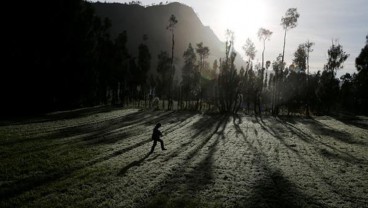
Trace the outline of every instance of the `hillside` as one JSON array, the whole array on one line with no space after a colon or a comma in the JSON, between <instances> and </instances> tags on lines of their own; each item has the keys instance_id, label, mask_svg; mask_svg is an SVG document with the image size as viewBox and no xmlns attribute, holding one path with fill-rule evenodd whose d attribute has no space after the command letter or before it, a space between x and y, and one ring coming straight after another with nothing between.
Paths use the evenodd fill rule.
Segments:
<instances>
[{"instance_id":1,"label":"hillside","mask_svg":"<svg viewBox=\"0 0 368 208\"><path fill-rule=\"evenodd\" d=\"M151 52L153 59L152 68L156 69L156 57L160 51L171 51L171 34L166 28L168 24L168 20L172 13L175 15L178 21L175 31L175 59L176 68L180 69L183 63L182 54L187 48L190 42L194 47L196 43L202 42L210 48L210 55L208 60L211 66L213 61L224 56L225 50L225 44L219 40L210 27L204 26L192 8L188 6L178 3L172 3L165 5L158 5L145 7L138 5L131 5L116 3L92 3L98 16L107 17L111 20L112 25L111 34L113 39L120 33L126 30L128 34L128 49L133 56L136 56L138 47L142 40L143 35L147 34L149 38L147 44ZM237 63L238 68L245 63L238 58Z\"/></svg>"}]
</instances>

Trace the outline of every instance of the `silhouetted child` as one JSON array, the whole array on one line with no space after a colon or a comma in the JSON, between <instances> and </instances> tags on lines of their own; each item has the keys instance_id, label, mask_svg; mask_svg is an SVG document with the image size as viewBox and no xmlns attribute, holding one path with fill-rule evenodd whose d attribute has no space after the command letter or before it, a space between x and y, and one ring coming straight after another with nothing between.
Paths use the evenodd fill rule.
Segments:
<instances>
[{"instance_id":1,"label":"silhouetted child","mask_svg":"<svg viewBox=\"0 0 368 208\"><path fill-rule=\"evenodd\" d=\"M161 145L161 149L163 150L167 150L164 148L164 144L162 139L159 138L162 136L163 136L161 132L161 131L157 130L161 127L161 123L157 123L153 130L152 137L153 142L154 140L150 153L154 153L153 152L157 143L157 141L159 141Z\"/></svg>"}]
</instances>

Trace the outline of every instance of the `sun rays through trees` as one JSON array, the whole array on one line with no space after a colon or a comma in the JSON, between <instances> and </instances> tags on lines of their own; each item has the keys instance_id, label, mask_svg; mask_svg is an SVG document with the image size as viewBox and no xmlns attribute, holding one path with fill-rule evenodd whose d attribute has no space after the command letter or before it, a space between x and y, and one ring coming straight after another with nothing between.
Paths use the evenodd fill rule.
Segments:
<instances>
[{"instance_id":1,"label":"sun rays through trees","mask_svg":"<svg viewBox=\"0 0 368 208\"><path fill-rule=\"evenodd\" d=\"M141 108L151 108L155 102L155 108L173 110L185 110L252 113L257 114L306 114L304 115L327 113L344 110L357 113L367 112L364 106L367 102L366 94L366 45L356 60L357 73L348 74L336 79L337 70L342 68L349 55L339 42L333 42L327 53L328 58L324 68L314 74L309 73L310 54L313 50L315 43L310 41L300 43L295 52L292 63L285 63L286 36L288 31L296 27L300 16L297 8L289 8L281 19L284 36L283 46L279 56L273 60L265 60L266 44L274 33L268 29L262 28L255 32L263 46L259 50L249 37L243 45L246 61L240 66L236 61L241 59L234 47L236 41L234 33L228 30L227 38L221 49L223 54L217 55L218 48L210 48L211 42L204 36L195 42L190 41L182 42L183 26L188 24L186 17L173 13L162 18L160 27L167 44L156 45L157 35L152 33L143 33L138 42L127 30L112 35L113 22L107 18L101 18L94 13L93 2L77 1L69 4L55 4L55 9L61 15L51 15L49 20L64 26L50 28L58 36L44 40L40 39L47 29L41 25L31 37L38 41L39 45L28 42L24 44L17 43L7 49L9 56L7 62L17 70L9 70L9 76L2 76L2 90L6 108L2 112L6 114L16 113L45 112L99 105L135 106ZM138 1L124 6L136 9L146 9ZM180 7L180 4L151 6L159 9L168 6ZM47 15L49 11L40 11L39 18ZM134 50L128 50L133 43ZM178 52L183 46L188 48ZM261 62L258 61L257 56L261 56ZM35 52L29 53L32 47Z\"/></svg>"}]
</instances>

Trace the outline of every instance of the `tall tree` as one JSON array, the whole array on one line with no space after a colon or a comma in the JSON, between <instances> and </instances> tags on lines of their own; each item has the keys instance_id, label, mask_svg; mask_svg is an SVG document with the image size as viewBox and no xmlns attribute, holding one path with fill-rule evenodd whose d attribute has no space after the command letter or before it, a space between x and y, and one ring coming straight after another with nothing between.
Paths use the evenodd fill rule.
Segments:
<instances>
[{"instance_id":1,"label":"tall tree","mask_svg":"<svg viewBox=\"0 0 368 208\"><path fill-rule=\"evenodd\" d=\"M140 73L139 80L140 80L141 90L142 88L141 92L143 93L145 104L145 108L147 103L147 102L145 94L146 94L147 88L146 82L147 80L147 74L151 67L151 55L148 47L146 43L147 39L148 41L148 37L147 35L143 35L143 42L139 45L138 52L138 65Z\"/></svg>"},{"instance_id":2,"label":"tall tree","mask_svg":"<svg viewBox=\"0 0 368 208\"><path fill-rule=\"evenodd\" d=\"M307 74L306 78L307 84L307 93L306 110L306 116L309 117L310 115L310 104L311 90L309 78L310 74L309 73L309 68L310 52L313 52L312 46L314 45L314 42L310 42L309 40L305 43L304 44L307 55Z\"/></svg>"},{"instance_id":3,"label":"tall tree","mask_svg":"<svg viewBox=\"0 0 368 208\"><path fill-rule=\"evenodd\" d=\"M169 19L169 24L166 29L170 31L172 35L172 48L171 53L172 51L171 56L171 63L173 66L174 54L175 40L175 36L174 31L175 27L178 22L175 16L172 14Z\"/></svg>"},{"instance_id":4,"label":"tall tree","mask_svg":"<svg viewBox=\"0 0 368 208\"><path fill-rule=\"evenodd\" d=\"M352 77L350 74L351 73L345 73L347 74L341 76L340 79L342 83L341 85L340 92L340 101L342 105L343 108L345 108L345 110L353 110L355 111L359 109L354 108L355 101L356 99L355 95L356 95L354 87L354 80L356 76L355 72Z\"/></svg>"},{"instance_id":5,"label":"tall tree","mask_svg":"<svg viewBox=\"0 0 368 208\"><path fill-rule=\"evenodd\" d=\"M203 45L203 42L201 42L197 44L197 46L196 51L199 56L199 61L200 71L202 71L204 69L205 59L208 58L210 51L208 47Z\"/></svg>"},{"instance_id":6,"label":"tall tree","mask_svg":"<svg viewBox=\"0 0 368 208\"><path fill-rule=\"evenodd\" d=\"M212 69L216 75L218 73L217 70L219 66L218 65L218 61L216 58L213 63Z\"/></svg>"},{"instance_id":7,"label":"tall tree","mask_svg":"<svg viewBox=\"0 0 368 208\"><path fill-rule=\"evenodd\" d=\"M263 42L262 59L262 70L264 67L264 60L265 44L266 40L270 40L270 38L273 32L269 30L264 28L260 28L258 31L257 35L258 35L259 40Z\"/></svg>"},{"instance_id":8,"label":"tall tree","mask_svg":"<svg viewBox=\"0 0 368 208\"><path fill-rule=\"evenodd\" d=\"M234 39L234 33L228 29L226 33L225 53L225 57L220 63L220 73L218 77L218 91L219 107L220 111L225 112L230 112L235 111L237 106L235 104L236 99L239 93L238 82L239 84L239 78L237 74L237 70L234 63L236 56L236 54L233 49Z\"/></svg>"},{"instance_id":9,"label":"tall tree","mask_svg":"<svg viewBox=\"0 0 368 208\"><path fill-rule=\"evenodd\" d=\"M305 71L306 67L306 63L307 57L306 49L304 44L300 44L294 54L294 56L293 63L296 64L297 68L302 71Z\"/></svg>"},{"instance_id":10,"label":"tall tree","mask_svg":"<svg viewBox=\"0 0 368 208\"><path fill-rule=\"evenodd\" d=\"M318 86L317 91L317 95L320 101L321 107L323 112L330 112L331 108L335 105L339 92L339 80L335 78L336 72L337 70L342 68L344 61L348 58L349 54L346 54L341 45L336 43L332 42L332 46L328 50L328 63L324 66L324 70L322 73Z\"/></svg>"},{"instance_id":11,"label":"tall tree","mask_svg":"<svg viewBox=\"0 0 368 208\"><path fill-rule=\"evenodd\" d=\"M169 30L171 32L172 36L172 40L171 57L171 71L170 76L173 76L174 74L174 50L175 44L174 31L175 27L178 22L175 16L172 14L169 19L169 25L167 26L167 30ZM169 83L169 95L168 99L171 101L171 84L173 83ZM172 107L170 105L171 102L169 102L169 104L168 108Z\"/></svg>"},{"instance_id":12,"label":"tall tree","mask_svg":"<svg viewBox=\"0 0 368 208\"><path fill-rule=\"evenodd\" d=\"M366 45L362 48L361 52L358 57L357 57L355 61L355 65L357 69L358 72L365 71L366 74L368 71L368 34L366 37Z\"/></svg>"},{"instance_id":13,"label":"tall tree","mask_svg":"<svg viewBox=\"0 0 368 208\"><path fill-rule=\"evenodd\" d=\"M281 18L281 25L283 26L284 32L284 40L282 58L282 62L284 62L284 58L286 41L286 34L287 30L294 28L297 26L297 22L300 15L299 14L297 11L297 8L289 8L286 12L284 17Z\"/></svg>"},{"instance_id":14,"label":"tall tree","mask_svg":"<svg viewBox=\"0 0 368 208\"><path fill-rule=\"evenodd\" d=\"M283 74L284 74L285 62L282 61L282 54L279 54L275 61L272 63L272 67L274 71L274 75L272 81L273 90L272 91L272 114L274 115L278 115L279 110L280 98L280 94L281 94L280 90Z\"/></svg>"},{"instance_id":15,"label":"tall tree","mask_svg":"<svg viewBox=\"0 0 368 208\"><path fill-rule=\"evenodd\" d=\"M246 42L243 46L243 51L244 49L245 55L250 59L248 59L250 64L251 60L254 60L255 56L257 51L256 51L254 43L248 38L247 38Z\"/></svg>"},{"instance_id":16,"label":"tall tree","mask_svg":"<svg viewBox=\"0 0 368 208\"><path fill-rule=\"evenodd\" d=\"M316 94L320 103L319 104L318 109L319 107L319 112L325 113L329 113L331 109L336 103L337 98L339 93L339 80L336 79L334 74L333 71L329 70L323 70L322 74L318 83L318 86L316 90Z\"/></svg>"},{"instance_id":17,"label":"tall tree","mask_svg":"<svg viewBox=\"0 0 368 208\"><path fill-rule=\"evenodd\" d=\"M197 44L197 46L196 51L199 56L199 72L200 78L199 82L200 92L200 97L197 99L200 99L199 107L200 111L202 107L203 91L202 80L203 73L202 75L205 65L205 59L208 58L210 50L209 49L207 46L203 46L203 42L201 42Z\"/></svg>"},{"instance_id":18,"label":"tall tree","mask_svg":"<svg viewBox=\"0 0 368 208\"><path fill-rule=\"evenodd\" d=\"M359 103L358 107L360 112L362 112L366 114L368 114L368 107L367 109L368 103L368 34L366 37L366 43L364 47L362 48L361 52L357 58L356 57L355 63L358 73L356 79L357 96L358 96Z\"/></svg>"},{"instance_id":19,"label":"tall tree","mask_svg":"<svg viewBox=\"0 0 368 208\"><path fill-rule=\"evenodd\" d=\"M281 19L281 25L283 26L284 32L283 52L281 58L281 64L278 64L278 66L283 67L277 71L276 72L274 79L275 79L275 86L276 94L274 102L275 104L273 111L273 115L277 115L279 111L280 97L280 91L279 93L280 83L281 83L279 79L283 77L281 76L284 72L284 65L285 67L284 60L285 53L286 39L286 35L287 31L297 26L297 21L300 15L297 11L297 8L289 8Z\"/></svg>"},{"instance_id":20,"label":"tall tree","mask_svg":"<svg viewBox=\"0 0 368 208\"><path fill-rule=\"evenodd\" d=\"M325 69L331 71L335 76L337 70L343 68L343 64L347 59L350 56L343 50L343 46L338 43L336 43L333 41L331 46L329 50L328 48L328 61L326 65L325 64Z\"/></svg>"},{"instance_id":21,"label":"tall tree","mask_svg":"<svg viewBox=\"0 0 368 208\"><path fill-rule=\"evenodd\" d=\"M150 69L151 65L151 55L148 47L146 43L148 39L148 37L147 35L143 35L143 42L139 45L138 50L138 65L140 69L143 73L142 72L141 82L144 84L147 79L147 73Z\"/></svg>"},{"instance_id":22,"label":"tall tree","mask_svg":"<svg viewBox=\"0 0 368 208\"><path fill-rule=\"evenodd\" d=\"M307 54L306 53L307 57L306 56L307 60L307 75L309 75L309 64L310 56L310 52L313 52L312 46L313 47L315 43L314 42L310 42L309 39L305 44L304 42L304 46Z\"/></svg>"},{"instance_id":23,"label":"tall tree","mask_svg":"<svg viewBox=\"0 0 368 208\"><path fill-rule=\"evenodd\" d=\"M127 46L126 48L127 40L127 33L128 32L124 31L123 32L119 34L117 38L115 40L114 47L115 45L114 67L112 73L111 73L109 78L110 82L110 87L112 95L112 102L113 104L117 104L119 100L118 101L119 94L118 96L118 92L120 92L120 98L124 99L126 94L127 89L125 89L125 86L127 86L129 81L133 75L130 73L136 71L131 69L134 65L130 66L129 59L131 58L128 53ZM119 91L119 87L120 85L120 89ZM130 68L130 70L127 69Z\"/></svg>"},{"instance_id":24,"label":"tall tree","mask_svg":"<svg viewBox=\"0 0 368 208\"><path fill-rule=\"evenodd\" d=\"M166 51L162 51L158 54L158 58L157 71L159 73L160 77L161 78L157 80L157 82L159 89L159 95L161 95L163 110L165 107L165 100L164 102L165 97L167 97L170 91L171 84L173 76L172 78L171 73L171 59Z\"/></svg>"},{"instance_id":25,"label":"tall tree","mask_svg":"<svg viewBox=\"0 0 368 208\"><path fill-rule=\"evenodd\" d=\"M186 100L186 107L187 109L189 105L188 103L190 99L191 101L191 95L194 95L198 93L196 93L196 89L198 89L199 81L199 74L198 76L199 71L197 69L196 71L197 66L196 64L197 58L194 49L191 44L190 42L188 46L188 47L184 53L183 52L184 64L182 71L182 90Z\"/></svg>"}]
</instances>

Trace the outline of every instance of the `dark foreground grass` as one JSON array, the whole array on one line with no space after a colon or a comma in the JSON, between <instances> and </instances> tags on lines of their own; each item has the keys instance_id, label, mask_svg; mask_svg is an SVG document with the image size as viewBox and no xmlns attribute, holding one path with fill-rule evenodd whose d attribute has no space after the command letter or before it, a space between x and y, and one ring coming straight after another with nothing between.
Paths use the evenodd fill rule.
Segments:
<instances>
[{"instance_id":1,"label":"dark foreground grass","mask_svg":"<svg viewBox=\"0 0 368 208\"><path fill-rule=\"evenodd\" d=\"M317 117L310 119L291 117L276 118L270 117L263 118L214 114L210 115L170 111L141 111L134 109L96 109L83 109L82 113L63 112L24 122L19 120L8 123L4 120L0 129L0 207L142 207L146 208L165 207L206 207L212 208L223 207L281 207L285 208L326 207L350 207L355 208L368 207L368 131L364 126L352 124L329 117ZM153 154L148 154L151 144L150 136L153 127L157 122L161 122L167 151L161 151L158 146Z\"/></svg>"},{"instance_id":2,"label":"dark foreground grass","mask_svg":"<svg viewBox=\"0 0 368 208\"><path fill-rule=\"evenodd\" d=\"M168 195L158 195L153 198L145 205L143 205L143 208L156 208L160 207L173 208L179 208L177 207L186 208L196 208L200 207L205 208L220 208L221 206L220 204L215 202L201 201L200 199L191 197L189 196L183 196L175 198L170 198L166 196Z\"/></svg>"}]
</instances>

